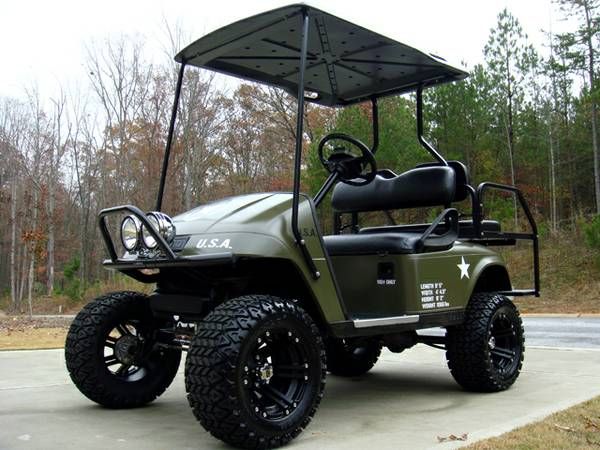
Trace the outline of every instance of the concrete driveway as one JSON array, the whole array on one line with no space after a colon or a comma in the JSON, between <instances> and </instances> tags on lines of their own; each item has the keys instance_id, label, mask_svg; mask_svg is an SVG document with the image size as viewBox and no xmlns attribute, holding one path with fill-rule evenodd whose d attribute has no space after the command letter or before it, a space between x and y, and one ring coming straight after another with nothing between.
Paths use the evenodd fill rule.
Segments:
<instances>
[{"instance_id":1,"label":"concrete driveway","mask_svg":"<svg viewBox=\"0 0 600 450\"><path fill-rule=\"evenodd\" d=\"M568 350L527 348L523 374L512 389L498 394L476 394L464 392L455 384L446 367L443 352L420 345L401 354L384 353L371 373L353 380L329 376L324 400L311 425L287 449L418 449L427 448L444 449L466 444L462 442L439 444L436 436L469 434L467 443L500 433L600 394L600 351L590 349ZM0 449L218 449L226 447L203 430L193 417L185 398L182 373L178 376L169 390L152 405L135 410L110 411L102 408L84 398L70 382L64 368L62 350L0 352Z\"/></svg>"}]
</instances>

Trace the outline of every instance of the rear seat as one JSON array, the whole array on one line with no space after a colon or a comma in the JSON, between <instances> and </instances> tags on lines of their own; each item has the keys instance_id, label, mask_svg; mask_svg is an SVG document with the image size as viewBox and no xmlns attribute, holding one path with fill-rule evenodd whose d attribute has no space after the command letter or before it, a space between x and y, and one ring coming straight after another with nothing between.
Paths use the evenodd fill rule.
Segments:
<instances>
[{"instance_id":1,"label":"rear seat","mask_svg":"<svg viewBox=\"0 0 600 450\"><path fill-rule=\"evenodd\" d=\"M429 227L430 223L426 223L422 224L415 224L388 226L368 227L360 229L359 234L390 233L422 233ZM459 223L459 231L458 238L467 239L476 238L474 226L472 220L461 220ZM486 232L501 233L501 228L499 221L490 220L484 220L482 223L482 231ZM434 231L439 234L446 231L444 225L442 224Z\"/></svg>"}]
</instances>

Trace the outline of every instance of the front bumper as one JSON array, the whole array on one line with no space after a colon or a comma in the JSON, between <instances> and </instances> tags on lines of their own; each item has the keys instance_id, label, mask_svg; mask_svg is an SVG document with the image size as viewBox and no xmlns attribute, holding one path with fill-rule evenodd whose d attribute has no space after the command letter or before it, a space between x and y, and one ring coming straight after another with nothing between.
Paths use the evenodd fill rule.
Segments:
<instances>
[{"instance_id":1,"label":"front bumper","mask_svg":"<svg viewBox=\"0 0 600 450\"><path fill-rule=\"evenodd\" d=\"M236 260L236 256L230 252L219 253L181 257L176 257L173 259L167 259L163 258L157 259L120 259L114 260L108 259L103 262L104 266L110 269L120 270L153 269L157 268L184 267L191 267L234 264Z\"/></svg>"},{"instance_id":2,"label":"front bumper","mask_svg":"<svg viewBox=\"0 0 600 450\"><path fill-rule=\"evenodd\" d=\"M196 267L220 265L234 265L237 258L232 252L222 252L199 255L178 256L161 235L150 225L144 212L132 205L123 205L115 207L104 209L99 213L99 227L110 258L103 262L104 267L120 271L140 281L147 282L155 281L157 272L149 274L147 270L181 267ZM161 256L156 258L147 258L137 257L119 258L113 241L107 225L106 217L118 213L127 213L136 216L147 228L157 242Z\"/></svg>"}]
</instances>

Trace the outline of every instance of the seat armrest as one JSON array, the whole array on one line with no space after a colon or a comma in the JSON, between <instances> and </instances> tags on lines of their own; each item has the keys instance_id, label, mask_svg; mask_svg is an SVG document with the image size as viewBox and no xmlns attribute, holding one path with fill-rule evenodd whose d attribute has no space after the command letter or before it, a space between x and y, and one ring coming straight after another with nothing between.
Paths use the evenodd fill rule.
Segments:
<instances>
[{"instance_id":1,"label":"seat armrest","mask_svg":"<svg viewBox=\"0 0 600 450\"><path fill-rule=\"evenodd\" d=\"M454 208L447 208L439 214L431 224L423 233L420 238L420 251L433 250L443 247L449 247L457 240L459 228L459 218L458 211ZM432 235L442 221L447 221L448 229L443 235Z\"/></svg>"}]
</instances>

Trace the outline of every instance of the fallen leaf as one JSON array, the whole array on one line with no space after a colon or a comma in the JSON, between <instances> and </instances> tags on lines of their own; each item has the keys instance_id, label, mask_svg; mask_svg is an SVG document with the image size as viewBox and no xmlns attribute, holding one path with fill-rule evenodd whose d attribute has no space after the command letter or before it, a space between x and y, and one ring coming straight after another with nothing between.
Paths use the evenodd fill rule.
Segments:
<instances>
[{"instance_id":1,"label":"fallen leaf","mask_svg":"<svg viewBox=\"0 0 600 450\"><path fill-rule=\"evenodd\" d=\"M576 431L572 428L567 426L557 425L559 424L554 424L555 427L561 430L569 432L573 432Z\"/></svg>"},{"instance_id":2,"label":"fallen leaf","mask_svg":"<svg viewBox=\"0 0 600 450\"><path fill-rule=\"evenodd\" d=\"M468 435L469 434L465 433L463 435L457 436L453 434L451 434L448 436L437 436L438 441L439 443L451 441L465 441L468 439Z\"/></svg>"},{"instance_id":3,"label":"fallen leaf","mask_svg":"<svg viewBox=\"0 0 600 450\"><path fill-rule=\"evenodd\" d=\"M600 425L590 418L585 416L583 416L583 419L585 423L586 427L586 429L593 428L597 429L595 430L600 430Z\"/></svg>"}]
</instances>

